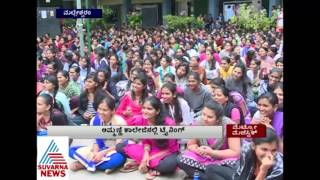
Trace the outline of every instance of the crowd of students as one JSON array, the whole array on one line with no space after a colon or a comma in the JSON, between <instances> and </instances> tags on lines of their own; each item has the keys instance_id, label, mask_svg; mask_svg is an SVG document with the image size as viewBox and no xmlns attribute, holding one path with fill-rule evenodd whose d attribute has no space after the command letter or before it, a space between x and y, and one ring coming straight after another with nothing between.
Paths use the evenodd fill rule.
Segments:
<instances>
[{"instance_id":1,"label":"crowd of students","mask_svg":"<svg viewBox=\"0 0 320 180\"><path fill-rule=\"evenodd\" d=\"M177 168L183 169L190 178L197 171L200 175L200 179L262 179L275 180L282 179L283 169L282 155L283 119L283 34L271 28L268 32L242 32L227 23L223 27L207 31L203 29L188 29L169 32L162 28L146 29L115 28L94 30L91 35L92 43L89 52L87 45L84 50L85 56L80 55L80 43L74 28L63 27L63 33L51 38L48 34L37 38L37 119L38 135L44 135L48 126L55 125L70 125L74 126L86 124L95 126L124 125L177 125L194 126L199 125L254 124L263 124L267 126L267 137L248 140L237 138L229 138L224 135L222 139L128 139L111 140L97 139L94 145L87 147L70 147L70 156L78 161L71 164L71 169L75 171L84 168L91 168L110 172L119 168L123 173L138 170L146 175L147 180L158 176L175 173ZM90 158L95 164L91 166L80 157L89 152Z\"/></svg>"}]
</instances>

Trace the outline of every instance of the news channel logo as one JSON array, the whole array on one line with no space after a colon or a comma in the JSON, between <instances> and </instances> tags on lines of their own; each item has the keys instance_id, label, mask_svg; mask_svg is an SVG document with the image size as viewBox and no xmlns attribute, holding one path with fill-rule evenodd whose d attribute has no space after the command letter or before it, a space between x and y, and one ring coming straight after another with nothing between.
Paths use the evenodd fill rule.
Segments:
<instances>
[{"instance_id":1,"label":"news channel logo","mask_svg":"<svg viewBox=\"0 0 320 180\"><path fill-rule=\"evenodd\" d=\"M37 137L37 152L38 150L37 159L37 180L68 180L69 175L68 172L69 171L68 162L69 139L68 137L52 137L49 136L45 137Z\"/></svg>"}]
</instances>

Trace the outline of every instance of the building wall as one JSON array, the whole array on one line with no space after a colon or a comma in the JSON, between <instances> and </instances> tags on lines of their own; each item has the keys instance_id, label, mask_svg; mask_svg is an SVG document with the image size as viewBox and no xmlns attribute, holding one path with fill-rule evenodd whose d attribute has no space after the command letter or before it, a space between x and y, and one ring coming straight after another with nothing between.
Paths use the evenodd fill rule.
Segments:
<instances>
[{"instance_id":1,"label":"building wall","mask_svg":"<svg viewBox=\"0 0 320 180\"><path fill-rule=\"evenodd\" d=\"M131 0L132 2L132 4L139 4L150 3L148 4L157 3L161 3L164 1L162 0Z\"/></svg>"},{"instance_id":2,"label":"building wall","mask_svg":"<svg viewBox=\"0 0 320 180\"><path fill-rule=\"evenodd\" d=\"M194 6L194 16L196 16L196 17L200 15L200 13L203 17L204 14L208 14L208 2L209 4L208 0L194 0L193 4Z\"/></svg>"},{"instance_id":3,"label":"building wall","mask_svg":"<svg viewBox=\"0 0 320 180\"><path fill-rule=\"evenodd\" d=\"M55 37L54 36L61 33L61 28L60 23L61 23L60 19L55 18L55 9L58 7L37 7L37 36L42 36L46 33L49 33L51 37ZM41 13L41 11L46 11L46 18L42 18ZM50 16L50 13L47 11L52 11L54 12L54 16Z\"/></svg>"},{"instance_id":4,"label":"building wall","mask_svg":"<svg viewBox=\"0 0 320 180\"><path fill-rule=\"evenodd\" d=\"M134 4L148 4L157 3L161 3L164 1L162 0L131 0L131 3ZM101 0L100 3L100 4L105 5L103 4L110 5L115 5L122 4L122 0Z\"/></svg>"}]
</instances>

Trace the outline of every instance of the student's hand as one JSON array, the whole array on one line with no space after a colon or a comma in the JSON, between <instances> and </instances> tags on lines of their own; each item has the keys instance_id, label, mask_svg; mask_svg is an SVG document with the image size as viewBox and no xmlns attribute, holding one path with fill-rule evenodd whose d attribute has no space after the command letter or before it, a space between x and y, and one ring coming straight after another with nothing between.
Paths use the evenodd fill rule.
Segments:
<instances>
[{"instance_id":1,"label":"student's hand","mask_svg":"<svg viewBox=\"0 0 320 180\"><path fill-rule=\"evenodd\" d=\"M138 169L142 174L143 172L143 174L148 172L148 168L147 165L148 161L146 160L142 160L138 168Z\"/></svg>"},{"instance_id":2,"label":"student's hand","mask_svg":"<svg viewBox=\"0 0 320 180\"><path fill-rule=\"evenodd\" d=\"M261 118L260 121L261 124L266 124L264 125L270 124L272 120L268 117L265 117L265 116Z\"/></svg>"},{"instance_id":3,"label":"student's hand","mask_svg":"<svg viewBox=\"0 0 320 180\"><path fill-rule=\"evenodd\" d=\"M42 129L40 128L45 128L41 122L42 121L44 121L44 116L42 114L40 115L37 114L37 130Z\"/></svg>"},{"instance_id":4,"label":"student's hand","mask_svg":"<svg viewBox=\"0 0 320 180\"><path fill-rule=\"evenodd\" d=\"M264 117L260 120L260 124L262 124L266 126L267 127L274 129L274 128L271 123L272 120L268 117Z\"/></svg>"},{"instance_id":5,"label":"student's hand","mask_svg":"<svg viewBox=\"0 0 320 180\"><path fill-rule=\"evenodd\" d=\"M148 70L146 73L147 76L152 78L153 76L153 74L151 70Z\"/></svg>"},{"instance_id":6,"label":"student's hand","mask_svg":"<svg viewBox=\"0 0 320 180\"><path fill-rule=\"evenodd\" d=\"M130 107L128 106L126 110L126 111L123 112L124 115L129 117L132 116L132 112Z\"/></svg>"},{"instance_id":7,"label":"student's hand","mask_svg":"<svg viewBox=\"0 0 320 180\"><path fill-rule=\"evenodd\" d=\"M99 151L99 147L95 142L92 147L92 151L94 155L98 153Z\"/></svg>"},{"instance_id":8,"label":"student's hand","mask_svg":"<svg viewBox=\"0 0 320 180\"><path fill-rule=\"evenodd\" d=\"M103 152L101 151L99 152L94 154L93 159L92 157L92 161L94 161L96 163L100 162L104 156Z\"/></svg>"},{"instance_id":9,"label":"student's hand","mask_svg":"<svg viewBox=\"0 0 320 180\"><path fill-rule=\"evenodd\" d=\"M207 146L202 146L200 147L202 150L203 156L211 157L212 149L211 147Z\"/></svg>"},{"instance_id":10,"label":"student's hand","mask_svg":"<svg viewBox=\"0 0 320 180\"><path fill-rule=\"evenodd\" d=\"M87 120L90 120L91 114L87 112L86 111L83 115L83 118Z\"/></svg>"},{"instance_id":11,"label":"student's hand","mask_svg":"<svg viewBox=\"0 0 320 180\"><path fill-rule=\"evenodd\" d=\"M251 124L260 124L261 123L260 120L255 119L253 118L250 123Z\"/></svg>"},{"instance_id":12,"label":"student's hand","mask_svg":"<svg viewBox=\"0 0 320 180\"><path fill-rule=\"evenodd\" d=\"M107 89L108 82L106 81L103 87L104 90L108 90Z\"/></svg>"},{"instance_id":13,"label":"student's hand","mask_svg":"<svg viewBox=\"0 0 320 180\"><path fill-rule=\"evenodd\" d=\"M269 152L270 153L266 153L268 154L263 158L261 163L260 170L266 172L271 168L274 162L274 158L276 158Z\"/></svg>"}]
</instances>

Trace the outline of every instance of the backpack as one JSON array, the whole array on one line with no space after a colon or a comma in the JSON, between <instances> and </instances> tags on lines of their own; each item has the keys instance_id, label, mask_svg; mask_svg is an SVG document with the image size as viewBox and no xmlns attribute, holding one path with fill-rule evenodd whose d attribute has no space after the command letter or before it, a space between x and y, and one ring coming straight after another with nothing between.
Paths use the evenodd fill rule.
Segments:
<instances>
[{"instance_id":1,"label":"backpack","mask_svg":"<svg viewBox=\"0 0 320 180\"><path fill-rule=\"evenodd\" d=\"M232 102L228 102L225 108L224 109L224 115L231 119L231 115L232 109L237 108L239 110L240 114L240 124L245 124L245 122L243 114L241 110L241 108L240 108Z\"/></svg>"},{"instance_id":2,"label":"backpack","mask_svg":"<svg viewBox=\"0 0 320 180\"><path fill-rule=\"evenodd\" d=\"M251 115L248 107L244 98L239 92L235 91L231 91L229 94L229 95L231 98L231 102L233 102L236 107L240 110L240 114L243 114L240 116L243 116L242 124L250 124L251 119ZM240 121L241 123L241 118Z\"/></svg>"}]
</instances>

